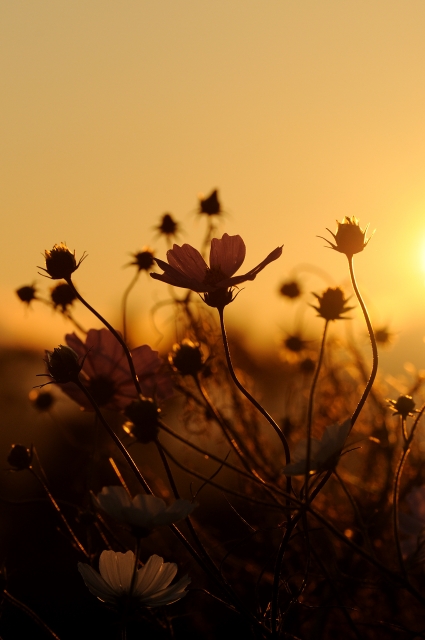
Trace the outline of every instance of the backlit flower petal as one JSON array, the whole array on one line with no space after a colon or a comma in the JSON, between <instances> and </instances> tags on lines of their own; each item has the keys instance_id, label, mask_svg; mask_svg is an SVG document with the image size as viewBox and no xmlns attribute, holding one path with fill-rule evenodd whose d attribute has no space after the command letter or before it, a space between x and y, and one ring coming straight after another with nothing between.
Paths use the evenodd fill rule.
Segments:
<instances>
[{"instance_id":1,"label":"backlit flower petal","mask_svg":"<svg viewBox=\"0 0 425 640\"><path fill-rule=\"evenodd\" d=\"M78 565L78 569L87 587L93 595L104 601L111 603L115 601L117 595L115 591L100 575L100 574L87 564L79 562Z\"/></svg>"},{"instance_id":2,"label":"backlit flower petal","mask_svg":"<svg viewBox=\"0 0 425 640\"><path fill-rule=\"evenodd\" d=\"M221 239L214 238L211 242L210 259L210 269L220 269L225 276L230 277L239 269L245 259L246 251L245 243L239 235L230 236L226 232Z\"/></svg>"},{"instance_id":3,"label":"backlit flower petal","mask_svg":"<svg viewBox=\"0 0 425 640\"><path fill-rule=\"evenodd\" d=\"M186 587L190 584L191 580L188 576L184 576L175 584L161 591L143 599L145 606L160 606L170 604L178 600L187 595Z\"/></svg>"},{"instance_id":4,"label":"backlit flower petal","mask_svg":"<svg viewBox=\"0 0 425 640\"><path fill-rule=\"evenodd\" d=\"M104 550L100 556L99 563L99 570L102 577L117 593L121 593L129 591L133 574L134 566L134 553L128 550L125 554L108 550Z\"/></svg>"},{"instance_id":5,"label":"backlit flower petal","mask_svg":"<svg viewBox=\"0 0 425 640\"><path fill-rule=\"evenodd\" d=\"M198 250L188 244L184 244L181 246L175 244L171 250L167 251L167 258L169 265L186 276L202 282L207 271L207 266L204 260Z\"/></svg>"}]
</instances>

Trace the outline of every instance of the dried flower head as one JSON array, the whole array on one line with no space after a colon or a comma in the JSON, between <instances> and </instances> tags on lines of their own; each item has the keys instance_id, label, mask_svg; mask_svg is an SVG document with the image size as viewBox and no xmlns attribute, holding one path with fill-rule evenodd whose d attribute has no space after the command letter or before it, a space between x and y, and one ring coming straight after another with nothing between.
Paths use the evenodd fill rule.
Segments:
<instances>
[{"instance_id":1,"label":"dried flower head","mask_svg":"<svg viewBox=\"0 0 425 640\"><path fill-rule=\"evenodd\" d=\"M158 231L159 235L163 235L167 238L171 238L177 236L179 232L179 223L173 219L172 215L168 213L164 213L162 217L159 225L154 228Z\"/></svg>"},{"instance_id":2,"label":"dried flower head","mask_svg":"<svg viewBox=\"0 0 425 640\"><path fill-rule=\"evenodd\" d=\"M132 265L137 266L139 271L144 271L149 272L153 268L155 264L154 257L154 251L148 247L144 247L141 251L134 254L131 254L135 261L128 263L130 264L126 266Z\"/></svg>"},{"instance_id":3,"label":"dried flower head","mask_svg":"<svg viewBox=\"0 0 425 640\"><path fill-rule=\"evenodd\" d=\"M203 196L199 196L199 214L205 214L209 216L220 215L222 211L220 202L218 198L218 190L216 189L211 192L211 194L204 198Z\"/></svg>"},{"instance_id":4,"label":"dried flower head","mask_svg":"<svg viewBox=\"0 0 425 640\"><path fill-rule=\"evenodd\" d=\"M173 368L184 376L187 375L196 376L202 369L204 364L204 360L201 348L199 343L195 343L188 339L184 339L180 344L175 344L168 357L170 363Z\"/></svg>"},{"instance_id":5,"label":"dried flower head","mask_svg":"<svg viewBox=\"0 0 425 640\"><path fill-rule=\"evenodd\" d=\"M7 458L8 463L17 471L22 470L29 469L31 466L33 454L33 445L29 448L25 447L25 445L17 444L13 444Z\"/></svg>"},{"instance_id":6,"label":"dried flower head","mask_svg":"<svg viewBox=\"0 0 425 640\"><path fill-rule=\"evenodd\" d=\"M299 284L296 280L288 280L283 283L280 288L279 291L281 295L292 300L293 300L301 296L302 292L301 286Z\"/></svg>"},{"instance_id":7,"label":"dried flower head","mask_svg":"<svg viewBox=\"0 0 425 640\"><path fill-rule=\"evenodd\" d=\"M413 416L416 412L415 407L416 405L411 396L406 395L402 395L396 400L388 400L389 405L391 410L394 411L394 415L399 415L405 420L409 416Z\"/></svg>"},{"instance_id":8,"label":"dried flower head","mask_svg":"<svg viewBox=\"0 0 425 640\"><path fill-rule=\"evenodd\" d=\"M335 245L329 240L321 236L317 236L328 242L331 248L346 255L349 259L355 254L361 252L367 245L370 239L365 240L365 236L369 225L363 230L359 227L359 222L355 216L350 217L346 215L341 222L337 222L337 230L335 234L328 229L335 241Z\"/></svg>"},{"instance_id":9,"label":"dried flower head","mask_svg":"<svg viewBox=\"0 0 425 640\"><path fill-rule=\"evenodd\" d=\"M55 402L55 398L51 392L47 391L43 391L36 389L32 389L29 393L29 399L33 407L39 411L44 412L49 410Z\"/></svg>"},{"instance_id":10,"label":"dried flower head","mask_svg":"<svg viewBox=\"0 0 425 640\"><path fill-rule=\"evenodd\" d=\"M355 307L348 307L347 304L348 301L345 297L343 290L338 287L334 288L329 288L324 291L322 295L319 295L315 293L311 294L317 298L319 306L311 305L318 313L318 315L328 321L334 321L340 319L347 319L341 315L353 309Z\"/></svg>"},{"instance_id":11,"label":"dried flower head","mask_svg":"<svg viewBox=\"0 0 425 640\"><path fill-rule=\"evenodd\" d=\"M54 308L60 307L64 313L70 305L71 306L77 298L77 296L73 288L69 284L65 283L60 283L52 289L50 294L51 298Z\"/></svg>"},{"instance_id":12,"label":"dried flower head","mask_svg":"<svg viewBox=\"0 0 425 640\"><path fill-rule=\"evenodd\" d=\"M72 253L65 243L61 242L60 244L55 244L52 250L44 250L46 268L38 267L47 273L46 277L50 277L52 279L60 279L69 280L72 274L80 265L87 255L84 252L77 264L75 250Z\"/></svg>"},{"instance_id":13,"label":"dried flower head","mask_svg":"<svg viewBox=\"0 0 425 640\"><path fill-rule=\"evenodd\" d=\"M99 572L95 571L91 566L85 563L78 563L78 568L89 591L102 601L113 605L119 612L130 615L141 607L156 607L170 604L182 598L187 594L185 590L191 580L187 575L173 585L169 586L177 572L177 564L164 562L162 558L153 554L140 569L135 568L135 554L131 551L123 553L106 550L101 553L99 561Z\"/></svg>"},{"instance_id":14,"label":"dried flower head","mask_svg":"<svg viewBox=\"0 0 425 640\"><path fill-rule=\"evenodd\" d=\"M16 290L16 293L20 300L28 305L33 301L37 299L35 285L29 285L27 286L23 286Z\"/></svg>"},{"instance_id":15,"label":"dried flower head","mask_svg":"<svg viewBox=\"0 0 425 640\"><path fill-rule=\"evenodd\" d=\"M160 410L153 399L140 396L138 399L130 403L125 409L124 414L129 420L123 426L124 430L139 442L146 444L156 440L159 428L159 418Z\"/></svg>"}]
</instances>

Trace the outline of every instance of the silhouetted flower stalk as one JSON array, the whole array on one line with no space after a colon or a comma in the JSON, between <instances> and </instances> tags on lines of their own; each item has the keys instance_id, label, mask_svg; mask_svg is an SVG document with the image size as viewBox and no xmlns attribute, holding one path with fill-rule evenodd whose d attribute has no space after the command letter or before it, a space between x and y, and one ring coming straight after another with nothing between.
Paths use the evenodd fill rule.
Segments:
<instances>
[{"instance_id":1,"label":"silhouetted flower stalk","mask_svg":"<svg viewBox=\"0 0 425 640\"><path fill-rule=\"evenodd\" d=\"M351 280L354 291L362 310L368 331L371 343L373 361L370 376L361 398L351 418L352 426L353 427L362 409L372 387L377 373L378 365L378 354L377 345L374 332L372 326L367 310L366 306L363 300L357 285L354 272L353 261L353 256L347 255Z\"/></svg>"},{"instance_id":2,"label":"silhouetted flower stalk","mask_svg":"<svg viewBox=\"0 0 425 640\"><path fill-rule=\"evenodd\" d=\"M307 445L306 456L305 479L305 487L304 492L306 501L308 501L308 488L310 472L311 454L311 436L312 422L314 403L314 396L315 390L319 376L321 367L323 360L327 330L328 328L329 320L326 320L323 332L319 356L310 390L307 413Z\"/></svg>"},{"instance_id":3,"label":"silhouetted flower stalk","mask_svg":"<svg viewBox=\"0 0 425 640\"><path fill-rule=\"evenodd\" d=\"M404 441L403 450L397 466L394 479L393 498L393 521L394 537L397 551L398 563L403 574L407 577L407 573L403 558L400 541L399 528L399 493L401 477L403 472L403 469L410 452L410 448L419 422L425 410L425 406L424 404L418 412L409 434L407 434L406 426L405 426L407 415L405 414L401 415L401 420L403 425L402 430ZM410 407L411 411L415 407L413 402L413 407Z\"/></svg>"},{"instance_id":4,"label":"silhouetted flower stalk","mask_svg":"<svg viewBox=\"0 0 425 640\"><path fill-rule=\"evenodd\" d=\"M138 270L134 275L130 283L126 288L123 294L122 301L122 316L123 338L124 342L128 341L127 340L127 303L128 297L130 293L136 284L139 278L140 270Z\"/></svg>"},{"instance_id":5,"label":"silhouetted flower stalk","mask_svg":"<svg viewBox=\"0 0 425 640\"><path fill-rule=\"evenodd\" d=\"M235 384L244 396L250 401L269 423L277 434L283 446L286 460L286 464L290 464L290 450L285 436L279 426L262 406L248 391L240 382L235 373L232 363L227 337L224 320L224 309L218 309L224 349L227 364L231 377ZM290 491L288 488L288 494Z\"/></svg>"}]
</instances>

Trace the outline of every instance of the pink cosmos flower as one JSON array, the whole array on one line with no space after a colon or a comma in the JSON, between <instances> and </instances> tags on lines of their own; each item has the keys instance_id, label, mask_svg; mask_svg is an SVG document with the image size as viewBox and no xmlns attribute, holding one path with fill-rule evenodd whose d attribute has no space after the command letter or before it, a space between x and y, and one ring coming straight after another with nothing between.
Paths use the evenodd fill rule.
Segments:
<instances>
[{"instance_id":1,"label":"pink cosmos flower","mask_svg":"<svg viewBox=\"0 0 425 640\"><path fill-rule=\"evenodd\" d=\"M87 334L85 344L81 341L75 333L65 335L67 345L75 351L83 364L80 375L80 379L100 406L112 410L122 410L138 397L131 375L127 359L121 346L113 335L106 329L90 329ZM136 348L131 352L135 368L144 396L165 399L172 395L172 384L171 379L167 372L162 370L163 363L159 356L157 351L153 351L147 344ZM83 392L74 384L60 384L61 389L84 409L93 410L92 406Z\"/></svg>"},{"instance_id":2,"label":"pink cosmos flower","mask_svg":"<svg viewBox=\"0 0 425 640\"><path fill-rule=\"evenodd\" d=\"M163 274L150 273L151 277L175 286L186 288L199 293L213 293L219 290L231 288L248 280L254 280L258 273L270 263L280 257L283 247L278 247L272 252L259 264L244 275L233 276L241 266L245 258L246 250L245 243L239 235L231 236L225 233L221 239L212 238L210 253L210 266L208 266L197 249L185 243L181 246L174 244L173 248L167 252L167 262L154 258L158 265L164 272Z\"/></svg>"}]
</instances>

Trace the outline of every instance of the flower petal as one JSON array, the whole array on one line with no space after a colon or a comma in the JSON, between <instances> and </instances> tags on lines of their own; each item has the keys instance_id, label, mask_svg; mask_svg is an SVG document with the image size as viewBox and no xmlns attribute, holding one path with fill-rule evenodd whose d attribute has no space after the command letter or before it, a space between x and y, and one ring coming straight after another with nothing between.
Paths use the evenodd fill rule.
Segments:
<instances>
[{"instance_id":1,"label":"flower petal","mask_svg":"<svg viewBox=\"0 0 425 640\"><path fill-rule=\"evenodd\" d=\"M232 276L240 267L245 259L246 251L245 243L240 235L230 236L226 232L221 239L214 238L211 242L210 257L210 269L220 269L223 274L228 277Z\"/></svg>"},{"instance_id":2,"label":"flower petal","mask_svg":"<svg viewBox=\"0 0 425 640\"><path fill-rule=\"evenodd\" d=\"M223 280L217 284L217 287L230 287L239 284L248 280L254 280L258 273L266 267L266 266L280 257L282 253L282 246L278 247L273 251L259 264L244 275L236 276Z\"/></svg>"},{"instance_id":3,"label":"flower petal","mask_svg":"<svg viewBox=\"0 0 425 640\"><path fill-rule=\"evenodd\" d=\"M198 250L188 244L185 244L181 246L175 244L171 250L167 251L167 256L168 264L182 274L199 282L204 280L207 270L207 266L204 260Z\"/></svg>"},{"instance_id":4,"label":"flower petal","mask_svg":"<svg viewBox=\"0 0 425 640\"><path fill-rule=\"evenodd\" d=\"M171 582L174 578L177 572L177 565L174 563L163 562L163 558L159 558L163 563L159 566L156 560L151 563L150 562L154 556L151 556L143 569L150 563L149 569L144 578L137 586L137 592L145 599L160 591L163 591ZM147 576L149 576L149 580L148 582Z\"/></svg>"},{"instance_id":5,"label":"flower petal","mask_svg":"<svg viewBox=\"0 0 425 640\"><path fill-rule=\"evenodd\" d=\"M107 602L112 603L116 600L116 594L114 590L100 575L100 574L87 564L79 562L78 565L78 569L87 587L92 594L102 600Z\"/></svg>"},{"instance_id":6,"label":"flower petal","mask_svg":"<svg viewBox=\"0 0 425 640\"><path fill-rule=\"evenodd\" d=\"M121 522L124 520L122 516L124 507L131 507L132 503L130 497L124 487L120 486L110 486L108 487L103 487L101 492L94 498L95 503L109 515Z\"/></svg>"},{"instance_id":7,"label":"flower petal","mask_svg":"<svg viewBox=\"0 0 425 640\"><path fill-rule=\"evenodd\" d=\"M135 560L133 551L127 551L124 555L123 553L106 550L101 553L99 561L99 570L102 577L117 594L129 591L131 584Z\"/></svg>"},{"instance_id":8,"label":"flower petal","mask_svg":"<svg viewBox=\"0 0 425 640\"><path fill-rule=\"evenodd\" d=\"M145 606L160 606L170 604L178 600L187 595L186 587L190 584L191 580L188 576L185 576L176 583L167 588L148 597L143 600Z\"/></svg>"},{"instance_id":9,"label":"flower petal","mask_svg":"<svg viewBox=\"0 0 425 640\"><path fill-rule=\"evenodd\" d=\"M156 259L154 260L164 272L164 274L150 273L150 276L155 279L159 280L174 286L190 289L197 292L204 291L201 281L191 277L187 276L180 271L172 267L162 260Z\"/></svg>"}]
</instances>

